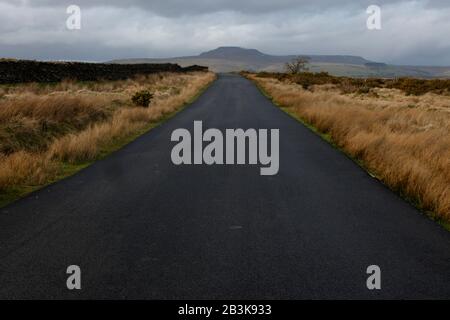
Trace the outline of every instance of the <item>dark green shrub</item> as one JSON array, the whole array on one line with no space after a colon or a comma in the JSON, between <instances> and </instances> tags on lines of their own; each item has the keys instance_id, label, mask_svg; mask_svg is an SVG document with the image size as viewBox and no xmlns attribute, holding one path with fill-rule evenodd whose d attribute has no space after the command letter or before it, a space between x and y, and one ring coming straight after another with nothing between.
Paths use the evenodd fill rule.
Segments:
<instances>
[{"instance_id":1,"label":"dark green shrub","mask_svg":"<svg viewBox=\"0 0 450 320\"><path fill-rule=\"evenodd\" d=\"M357 93L360 94L366 94L370 93L371 90L370 87L366 86L362 86L358 89Z\"/></svg>"},{"instance_id":2,"label":"dark green shrub","mask_svg":"<svg viewBox=\"0 0 450 320\"><path fill-rule=\"evenodd\" d=\"M144 90L137 92L133 95L132 100L132 101L135 105L144 107L148 107L150 103L152 98L153 98L153 94L151 93L147 90Z\"/></svg>"}]
</instances>

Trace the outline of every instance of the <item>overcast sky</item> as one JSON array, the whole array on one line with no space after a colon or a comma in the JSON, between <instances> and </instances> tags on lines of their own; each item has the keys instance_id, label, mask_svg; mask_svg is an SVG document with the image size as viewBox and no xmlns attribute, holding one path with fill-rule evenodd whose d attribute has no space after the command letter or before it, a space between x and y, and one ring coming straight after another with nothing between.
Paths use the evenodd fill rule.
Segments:
<instances>
[{"instance_id":1,"label":"overcast sky","mask_svg":"<svg viewBox=\"0 0 450 320\"><path fill-rule=\"evenodd\" d=\"M77 0L0 0L0 57L97 61L103 61L118 58L141 57L167 57L192 55L221 46L239 46L256 49L271 54L346 54L359 55L371 60L397 64L450 65L450 0L419 0L413 1L389 0L322 0L309 1L297 0L112 0L107 1ZM367 15L366 10L373 3L382 8L382 30L368 30L366 26ZM72 4L78 5L82 9L81 30L67 30L66 25L67 15L66 8Z\"/></svg>"}]
</instances>

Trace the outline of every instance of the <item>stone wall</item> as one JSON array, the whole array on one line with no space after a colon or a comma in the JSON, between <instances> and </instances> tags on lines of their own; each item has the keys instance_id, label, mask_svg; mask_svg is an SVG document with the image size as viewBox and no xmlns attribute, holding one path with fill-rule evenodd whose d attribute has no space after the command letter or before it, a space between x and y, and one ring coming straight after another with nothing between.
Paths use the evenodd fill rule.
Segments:
<instances>
[{"instance_id":1,"label":"stone wall","mask_svg":"<svg viewBox=\"0 0 450 320\"><path fill-rule=\"evenodd\" d=\"M58 82L65 79L71 79L81 81L110 80L116 80L125 79L140 74L149 74L161 72L180 72L203 71L208 71L208 67L196 66L191 66L183 68L176 64L116 64L94 63L68 62L44 62L24 60L0 60L0 84L31 82Z\"/></svg>"}]
</instances>

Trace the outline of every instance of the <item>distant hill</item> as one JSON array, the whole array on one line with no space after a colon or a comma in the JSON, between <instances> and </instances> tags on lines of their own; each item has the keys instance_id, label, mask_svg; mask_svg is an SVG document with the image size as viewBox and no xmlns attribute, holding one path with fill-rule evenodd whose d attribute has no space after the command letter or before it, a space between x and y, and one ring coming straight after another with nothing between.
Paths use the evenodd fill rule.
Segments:
<instances>
[{"instance_id":1,"label":"distant hill","mask_svg":"<svg viewBox=\"0 0 450 320\"><path fill-rule=\"evenodd\" d=\"M135 59L123 59L110 61L110 63L128 64L141 63L176 63L182 66L195 65L193 64L208 66L212 71L219 72L230 72L246 70L253 71L284 71L284 67L285 63L298 56L304 56L310 58L310 70L316 72L325 71L331 74L341 76L368 77L392 77L407 76L428 78L435 77L449 77L450 73L450 67L434 67L400 66L388 65L383 63L370 61L358 56L346 55L305 55L305 54L281 56L266 54L254 49L249 49L238 47L220 47L216 49L202 53L196 56L179 57L163 59L153 59L149 58Z\"/></svg>"},{"instance_id":2,"label":"distant hill","mask_svg":"<svg viewBox=\"0 0 450 320\"><path fill-rule=\"evenodd\" d=\"M237 47L219 47L219 48L199 54L198 58L215 59L222 59L229 60L254 62L277 63L281 62L284 63L298 56L296 55L279 56L266 54L254 49L248 49ZM362 64L360 65L371 62L359 56L333 55L300 55L303 56L307 56L311 62L337 63Z\"/></svg>"},{"instance_id":3,"label":"distant hill","mask_svg":"<svg viewBox=\"0 0 450 320\"><path fill-rule=\"evenodd\" d=\"M208 59L223 59L227 60L248 61L271 61L273 56L271 56L263 53L255 49L248 49L237 47L219 47L219 48L209 51L201 53L198 57Z\"/></svg>"}]
</instances>

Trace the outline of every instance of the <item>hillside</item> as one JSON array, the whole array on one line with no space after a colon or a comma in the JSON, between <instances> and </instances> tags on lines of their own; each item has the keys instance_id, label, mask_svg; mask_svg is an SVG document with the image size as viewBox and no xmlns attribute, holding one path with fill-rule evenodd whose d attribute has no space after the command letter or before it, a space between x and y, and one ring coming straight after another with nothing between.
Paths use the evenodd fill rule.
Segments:
<instances>
[{"instance_id":1,"label":"hillside","mask_svg":"<svg viewBox=\"0 0 450 320\"><path fill-rule=\"evenodd\" d=\"M237 47L220 47L216 49L202 53L196 56L179 57L163 59L153 59L149 58L135 59L125 59L109 61L112 63L127 64L142 63L176 63L184 67L193 64L208 66L213 72L230 72L246 70L253 71L283 71L285 63L293 59L295 55L280 56L267 54L254 49L248 49ZM326 71L333 75L342 76L367 77L383 77L388 78L392 77L407 76L424 78L441 77L449 77L450 73L450 67L435 67L401 66L389 65L382 63L377 63L367 60L363 57L348 55L300 55L310 57L310 69L315 72Z\"/></svg>"}]
</instances>

